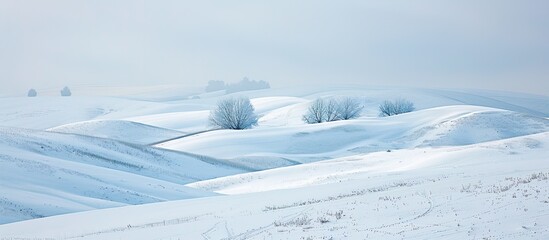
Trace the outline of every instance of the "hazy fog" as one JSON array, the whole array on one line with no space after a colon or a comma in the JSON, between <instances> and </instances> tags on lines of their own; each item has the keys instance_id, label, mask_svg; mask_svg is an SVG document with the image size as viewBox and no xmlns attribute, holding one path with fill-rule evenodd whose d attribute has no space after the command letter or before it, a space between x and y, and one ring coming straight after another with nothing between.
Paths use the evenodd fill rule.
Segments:
<instances>
[{"instance_id":1,"label":"hazy fog","mask_svg":"<svg viewBox=\"0 0 549 240\"><path fill-rule=\"evenodd\" d=\"M270 82L272 86L318 82L325 84L358 83L377 85L492 89L528 92L547 95L549 91L549 0L427 1L294 1L122 1L102 0L86 1L0 0L0 73L1 93L20 91L24 94L29 87L61 89L65 85L191 84L204 86L208 80L238 81L244 76Z\"/></svg>"}]
</instances>

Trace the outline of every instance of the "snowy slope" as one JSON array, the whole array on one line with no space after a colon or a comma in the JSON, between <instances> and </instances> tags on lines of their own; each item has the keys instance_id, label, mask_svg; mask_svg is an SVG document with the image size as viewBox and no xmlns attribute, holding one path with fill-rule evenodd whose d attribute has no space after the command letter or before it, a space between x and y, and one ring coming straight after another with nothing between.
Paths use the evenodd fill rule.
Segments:
<instances>
[{"instance_id":1,"label":"snowy slope","mask_svg":"<svg viewBox=\"0 0 549 240\"><path fill-rule=\"evenodd\" d=\"M403 89L355 86L339 86L334 88L320 87L267 89L226 95L222 92L199 94L190 91L183 94L170 88L141 88L136 92L116 97L90 96L23 98L19 97L0 98L0 220L4 223L74 212L80 213L0 226L0 237L44 237L63 238L81 236L91 239L223 239L265 238L275 239L370 238L378 239L471 238L524 238L543 239L547 237L548 165L549 97L524 94L474 90ZM222 97L249 96L260 118L257 128L241 131L219 130L194 134L212 128L208 124L209 112ZM301 119L311 101L318 97L332 97L353 95L365 105L364 114L360 119L311 125L304 124ZM414 101L417 111L387 118L379 118L377 107L381 101L401 97ZM190 136L160 144L161 149L143 145L179 136L182 131ZM87 210L119 206L115 209L81 212ZM192 199L220 194L232 195ZM187 99L191 95L199 95L200 99ZM189 200L159 203L179 199ZM155 203L139 206L125 205Z\"/></svg>"},{"instance_id":2,"label":"snowy slope","mask_svg":"<svg viewBox=\"0 0 549 240\"><path fill-rule=\"evenodd\" d=\"M175 112L180 112L209 109L211 105L198 104L192 101L164 102L156 102L132 99L112 97L82 96L60 97L40 96L35 98L23 97L18 97L0 98L0 126L7 126L43 130L67 124L84 121L105 119L114 120L121 120L127 118Z\"/></svg>"},{"instance_id":3,"label":"snowy slope","mask_svg":"<svg viewBox=\"0 0 549 240\"><path fill-rule=\"evenodd\" d=\"M175 129L186 132L197 132L212 128L208 122L209 110L217 103L217 98L213 100L200 100L201 102L205 102L210 104L207 108L208 110L194 111L173 112L140 116L129 118L127 120L133 121L156 126L164 128ZM255 108L255 112L260 116L266 115L273 111L289 106L292 106L298 103L307 102L307 101L300 98L290 97L264 97L262 98L256 98L251 101ZM263 121L261 124L264 125Z\"/></svg>"},{"instance_id":4,"label":"snowy slope","mask_svg":"<svg viewBox=\"0 0 549 240\"><path fill-rule=\"evenodd\" d=\"M161 107L162 104L134 101L116 98L100 97L52 97L40 96L34 98L22 97L0 98L0 125L24 128L39 129L43 130L65 124L81 121L85 121L103 117L123 111L136 113L149 111L142 109L152 109Z\"/></svg>"},{"instance_id":5,"label":"snowy slope","mask_svg":"<svg viewBox=\"0 0 549 240\"><path fill-rule=\"evenodd\" d=\"M466 105L481 106L498 109L508 110L533 116L545 118L549 117L549 97L516 93L504 93L491 91L412 89L403 89L355 86L321 87L308 86L301 88L283 88L241 92L227 95L217 94L204 94L202 99L175 102L171 102L173 107L183 103L187 106L180 106L178 111L172 111L151 115L137 115L126 120L128 120L165 128L175 129L186 132L193 132L208 129L208 118L209 110L213 108L218 100L226 97L243 96L250 97L258 115L260 116L259 127L290 126L303 125L301 118L306 111L309 102L319 97L350 96L355 97L361 101L365 106L363 114L366 117L378 117L378 105L385 100L399 98L406 98L414 102L417 110L454 105ZM189 108L191 103L197 107Z\"/></svg>"},{"instance_id":6,"label":"snowy slope","mask_svg":"<svg viewBox=\"0 0 549 240\"><path fill-rule=\"evenodd\" d=\"M181 185L186 183L244 172L244 170L234 166L229 166L215 159L159 149L107 139L23 129L0 127L0 168L3 172L0 176L0 222L3 223L78 211L109 207L206 196L213 194L190 189Z\"/></svg>"},{"instance_id":7,"label":"snowy slope","mask_svg":"<svg viewBox=\"0 0 549 240\"><path fill-rule=\"evenodd\" d=\"M392 149L412 148L423 146L448 146L465 145L549 131L549 120L542 118L534 117L524 114L490 108L464 105L462 106L450 106L433 108L385 118L372 118L364 117L360 119L308 125L303 123L295 126L263 126L253 129L241 131L222 130L205 133L157 145L160 147L196 153L221 158L255 159L257 165L283 159L299 162L306 162L377 151ZM288 119L288 115L277 115L279 118ZM272 122L277 121L273 116Z\"/></svg>"},{"instance_id":8,"label":"snowy slope","mask_svg":"<svg viewBox=\"0 0 549 240\"><path fill-rule=\"evenodd\" d=\"M208 124L209 110L204 110L200 111L192 111L172 112L146 115L128 118L126 120L159 127L169 129L174 129L179 131L188 132L197 132L212 128Z\"/></svg>"},{"instance_id":9,"label":"snowy slope","mask_svg":"<svg viewBox=\"0 0 549 240\"><path fill-rule=\"evenodd\" d=\"M139 144L148 144L184 135L185 133L168 129L165 129L134 122L121 120L92 120L90 121L78 122L64 125L48 129L48 131L64 133L68 133L84 135L105 138Z\"/></svg>"},{"instance_id":10,"label":"snowy slope","mask_svg":"<svg viewBox=\"0 0 549 240\"><path fill-rule=\"evenodd\" d=\"M169 86L169 88L156 86L140 87L132 95L116 89L110 91L114 96L116 92L122 92L116 97L94 96L97 86L89 86L90 90L80 89L84 96L75 91L72 97L47 96L41 95L35 98L23 97L0 97L0 125L44 130L66 124L83 121L104 119L117 120L125 119L159 127L185 131L199 131L208 128L207 123L208 111L213 108L219 99L234 96L250 96L261 117L270 114L289 115L288 124L299 124L301 116L306 108L306 102L318 97L339 96L352 96L360 98L366 106L364 113L366 117L377 117L377 106L384 100L403 97L412 100L418 110L451 105L473 105L508 110L545 118L549 117L549 96L479 90L445 90L375 87L352 85L348 86L317 87L309 86L294 88L280 88L242 92L227 95L219 93L198 94L202 99L188 100L189 92L176 90L186 87ZM268 125L279 125L285 121L282 117L276 122L264 122ZM55 90L55 96L59 91ZM278 111L283 108L287 110Z\"/></svg>"},{"instance_id":11,"label":"snowy slope","mask_svg":"<svg viewBox=\"0 0 549 240\"><path fill-rule=\"evenodd\" d=\"M455 170L469 174L497 173L504 174L508 171L512 173L513 169L502 170L499 165L510 164L525 164L530 161L524 159L523 153L538 152L540 161L549 160L549 152L543 152L545 145L549 140L549 132L473 145L449 147L430 147L398 150L389 152L380 152L365 154L357 154L352 156L306 164L217 178L188 184L187 186L225 194L239 194L293 188L298 188L339 182L343 179L348 180L362 179L366 176L370 178L387 176L388 173L398 175L402 172L418 172L431 171L452 173L456 174ZM549 162L536 166L528 166L529 169L538 169L542 170L549 166ZM495 157L491 160L488 153L492 153ZM480 166L476 169L469 169L476 165ZM493 167L483 168L493 163ZM517 168L516 172L520 172L522 168Z\"/></svg>"},{"instance_id":12,"label":"snowy slope","mask_svg":"<svg viewBox=\"0 0 549 240\"><path fill-rule=\"evenodd\" d=\"M373 153L249 174L238 175L220 180L192 184L229 193L247 193L241 194L117 208L71 214L4 225L0 225L0 235L8 237L101 239L328 239L515 239L545 239L549 236L549 132L468 146L425 148Z\"/></svg>"}]
</instances>

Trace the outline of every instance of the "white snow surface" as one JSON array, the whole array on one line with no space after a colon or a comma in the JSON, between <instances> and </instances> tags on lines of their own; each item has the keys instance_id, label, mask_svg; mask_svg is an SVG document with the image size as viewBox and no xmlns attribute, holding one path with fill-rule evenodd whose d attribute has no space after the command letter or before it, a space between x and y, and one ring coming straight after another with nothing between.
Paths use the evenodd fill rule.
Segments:
<instances>
[{"instance_id":1,"label":"white snow surface","mask_svg":"<svg viewBox=\"0 0 549 240\"><path fill-rule=\"evenodd\" d=\"M185 200L84 212L3 225L0 225L0 234L7 237L89 239L317 239L457 239L545 239L549 237L549 132L467 146L445 147L433 147L372 153L231 177L215 184L199 183L192 185L218 189L234 195Z\"/></svg>"},{"instance_id":2,"label":"white snow surface","mask_svg":"<svg viewBox=\"0 0 549 240\"><path fill-rule=\"evenodd\" d=\"M163 148L185 151L221 158L225 158L254 167L261 168L260 164L274 164L268 162L275 161L285 165L289 161L302 163L356 154L394 149L411 148L427 146L451 146L472 144L549 131L549 120L542 118L534 117L526 114L484 107L462 105L440 107L422 110L405 114L382 118L363 117L359 119L318 124L275 127L268 127L262 126L255 129L239 131L223 130L210 132L168 142L158 145ZM278 121L274 117L271 122ZM284 158L287 162L280 162Z\"/></svg>"},{"instance_id":3,"label":"white snow surface","mask_svg":"<svg viewBox=\"0 0 549 240\"><path fill-rule=\"evenodd\" d=\"M68 133L84 135L105 138L139 144L149 144L164 140L173 138L187 134L185 133L169 129L165 129L134 122L122 120L89 120L91 121L78 122L64 125L48 129L48 131L64 133Z\"/></svg>"},{"instance_id":4,"label":"white snow surface","mask_svg":"<svg viewBox=\"0 0 549 240\"><path fill-rule=\"evenodd\" d=\"M208 128L207 120L208 112L220 98L243 95L250 97L259 115L273 114L284 107L288 108L280 113L289 114L291 119L278 118L277 124L288 121L289 124L302 124L300 118L307 106L307 102L318 97L343 96L351 96L361 98L365 106L364 115L368 117L377 117L378 113L377 107L382 101L398 98L406 98L412 101L418 110L451 105L475 105L507 110L545 118L549 117L549 96L481 90L445 90L378 87L350 86L319 87L309 86L290 88L279 88L244 92L227 95L216 93L197 94L202 99L187 100L188 93L180 91L161 91L168 95L158 96L158 88L154 86L150 87L150 92L147 96L146 88L140 87L139 94L109 97L89 95L95 88L79 90L89 94L80 96L75 90L72 97L40 96L34 98L24 97L0 97L0 125L44 130L66 124L84 121L101 119L126 120L145 119L140 123L187 132L185 129L203 130ZM186 89L183 87L170 86L170 89ZM156 114L156 118L149 118Z\"/></svg>"},{"instance_id":5,"label":"white snow surface","mask_svg":"<svg viewBox=\"0 0 549 240\"><path fill-rule=\"evenodd\" d=\"M244 172L241 168L228 165L213 158L158 149L142 145L128 143L107 139L23 129L0 127L0 168L3 172L0 176L0 223L17 221L72 212L127 205L206 196L213 195L210 193L182 186L186 183Z\"/></svg>"},{"instance_id":6,"label":"white snow surface","mask_svg":"<svg viewBox=\"0 0 549 240\"><path fill-rule=\"evenodd\" d=\"M36 98L0 97L0 239L74 239L433 239L549 239L549 97L517 93L471 90L404 89L360 86L309 87L268 89L225 95L223 91L201 94L191 89L183 93L175 87L138 88L119 96L79 96L77 91L70 97L40 96ZM259 118L259 127L242 131L212 130L208 123L209 110L223 97L250 96ZM353 96L365 105L362 117L353 120L307 125L301 119L311 101L317 97ZM390 117L378 117L379 102L403 97L414 102L417 111Z\"/></svg>"}]
</instances>

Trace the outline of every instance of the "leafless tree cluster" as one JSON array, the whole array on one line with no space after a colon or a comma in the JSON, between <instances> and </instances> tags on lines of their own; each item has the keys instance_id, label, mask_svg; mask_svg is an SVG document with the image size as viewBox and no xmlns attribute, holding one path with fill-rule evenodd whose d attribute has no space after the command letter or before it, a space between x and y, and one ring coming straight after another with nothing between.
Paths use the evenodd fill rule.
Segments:
<instances>
[{"instance_id":1,"label":"leafless tree cluster","mask_svg":"<svg viewBox=\"0 0 549 240\"><path fill-rule=\"evenodd\" d=\"M359 117L363 107L358 100L350 97L344 97L346 98L334 99L335 98L325 99L321 98L317 99L309 106L308 111L303 117L303 121L309 124L351 119Z\"/></svg>"},{"instance_id":2,"label":"leafless tree cluster","mask_svg":"<svg viewBox=\"0 0 549 240\"><path fill-rule=\"evenodd\" d=\"M413 111L415 108L414 109L414 104L412 102L405 99L396 99L398 100L390 101L385 101L379 106L380 116L382 117L396 115Z\"/></svg>"}]
</instances>

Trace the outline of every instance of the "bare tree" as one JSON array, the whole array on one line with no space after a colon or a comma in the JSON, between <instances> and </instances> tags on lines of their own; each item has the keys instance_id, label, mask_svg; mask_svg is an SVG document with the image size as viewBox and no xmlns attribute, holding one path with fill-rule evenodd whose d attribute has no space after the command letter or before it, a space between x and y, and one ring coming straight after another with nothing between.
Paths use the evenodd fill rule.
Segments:
<instances>
[{"instance_id":1,"label":"bare tree","mask_svg":"<svg viewBox=\"0 0 549 240\"><path fill-rule=\"evenodd\" d=\"M303 121L309 124L320 123L325 122L326 118L326 102L323 98L319 98L314 101L311 104L308 109L308 112L302 117Z\"/></svg>"},{"instance_id":2,"label":"bare tree","mask_svg":"<svg viewBox=\"0 0 549 240\"><path fill-rule=\"evenodd\" d=\"M250 99L242 97L240 98L231 98L220 100L217 104L216 108L210 112L209 120L211 125L221 128L226 129L237 129L237 130L250 128L256 125L258 121L257 116L254 112L254 108L250 101Z\"/></svg>"},{"instance_id":3,"label":"bare tree","mask_svg":"<svg viewBox=\"0 0 549 240\"><path fill-rule=\"evenodd\" d=\"M341 120L347 120L357 118L359 117L362 111L363 107L357 99L349 97L345 97L338 100L338 119Z\"/></svg>"},{"instance_id":4,"label":"bare tree","mask_svg":"<svg viewBox=\"0 0 549 240\"><path fill-rule=\"evenodd\" d=\"M379 106L380 114L381 117L396 115L409 112L415 110L414 105L413 103L405 99L396 99L398 100L390 101L385 101Z\"/></svg>"},{"instance_id":5,"label":"bare tree","mask_svg":"<svg viewBox=\"0 0 549 240\"><path fill-rule=\"evenodd\" d=\"M325 101L325 117L324 121L326 122L330 122L339 120L339 105L337 100L332 98L331 98Z\"/></svg>"}]
</instances>

